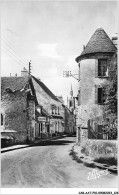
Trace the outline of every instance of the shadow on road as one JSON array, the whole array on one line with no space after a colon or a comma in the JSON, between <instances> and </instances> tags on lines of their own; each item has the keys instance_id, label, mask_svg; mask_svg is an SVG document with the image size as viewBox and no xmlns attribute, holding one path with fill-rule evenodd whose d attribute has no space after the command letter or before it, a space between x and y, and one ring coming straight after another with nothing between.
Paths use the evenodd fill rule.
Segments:
<instances>
[{"instance_id":1,"label":"shadow on road","mask_svg":"<svg viewBox=\"0 0 119 195\"><path fill-rule=\"evenodd\" d=\"M75 141L61 140L50 140L48 141L40 142L36 144L35 144L32 146L30 147L37 146L41 146L54 145L67 145L71 143L75 143Z\"/></svg>"},{"instance_id":2,"label":"shadow on road","mask_svg":"<svg viewBox=\"0 0 119 195\"><path fill-rule=\"evenodd\" d=\"M56 145L60 145L58 146L63 145L67 145L73 143L75 143L75 141L65 140L67 139L62 139L62 137L60 138L56 139L58 138L51 140L39 140L39 142L38 143L30 144L25 145L27 146L20 147L23 145L21 144L18 145L22 145L15 148L13 147L8 148L10 147L7 148L6 146L6 150L1 150L1 153L3 153L15 150L27 148L41 146L46 146L50 145L48 146Z\"/></svg>"}]
</instances>

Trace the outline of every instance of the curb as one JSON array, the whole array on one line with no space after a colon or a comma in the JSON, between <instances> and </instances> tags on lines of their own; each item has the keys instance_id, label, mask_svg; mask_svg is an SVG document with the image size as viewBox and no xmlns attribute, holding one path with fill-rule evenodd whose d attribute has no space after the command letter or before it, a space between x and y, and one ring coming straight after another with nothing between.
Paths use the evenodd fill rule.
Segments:
<instances>
[{"instance_id":1,"label":"curb","mask_svg":"<svg viewBox=\"0 0 119 195\"><path fill-rule=\"evenodd\" d=\"M3 153L15 150L27 148L32 146L30 145L27 146L15 148L10 148L2 151L1 149L1 153Z\"/></svg>"},{"instance_id":2,"label":"curb","mask_svg":"<svg viewBox=\"0 0 119 195\"><path fill-rule=\"evenodd\" d=\"M48 139L45 139L41 140L37 143L30 144L22 147L14 148L9 148L7 149L6 147L6 150L1 150L1 153L3 153L15 150L22 149L30 147L35 146L43 142L45 142L57 139L62 138L67 136L64 135L62 136L52 137ZM22 146L22 145L21 144L21 146Z\"/></svg>"},{"instance_id":3,"label":"curb","mask_svg":"<svg viewBox=\"0 0 119 195\"><path fill-rule=\"evenodd\" d=\"M91 165L95 167L97 167L101 169L105 169L113 173L118 174L118 170L116 166L112 165L114 166L110 166L106 164L103 164L95 162L89 158L89 160L87 156L85 157L83 154L80 156L77 155L77 151L76 153L74 147L75 149L75 145L74 145L71 150L72 152L73 155L74 153L75 159L77 162L80 161L85 165Z\"/></svg>"}]
</instances>

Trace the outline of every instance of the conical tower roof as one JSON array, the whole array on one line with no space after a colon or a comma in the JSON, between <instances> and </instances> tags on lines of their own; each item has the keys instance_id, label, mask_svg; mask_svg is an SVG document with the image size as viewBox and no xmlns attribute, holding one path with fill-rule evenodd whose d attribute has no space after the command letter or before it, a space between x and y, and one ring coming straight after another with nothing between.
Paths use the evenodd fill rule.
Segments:
<instances>
[{"instance_id":1,"label":"conical tower roof","mask_svg":"<svg viewBox=\"0 0 119 195\"><path fill-rule=\"evenodd\" d=\"M80 56L79 55L76 59L77 63L80 59L88 54L101 53L113 53L117 50L115 46L109 37L103 29L104 28L98 28L94 33L87 44Z\"/></svg>"}]
</instances>

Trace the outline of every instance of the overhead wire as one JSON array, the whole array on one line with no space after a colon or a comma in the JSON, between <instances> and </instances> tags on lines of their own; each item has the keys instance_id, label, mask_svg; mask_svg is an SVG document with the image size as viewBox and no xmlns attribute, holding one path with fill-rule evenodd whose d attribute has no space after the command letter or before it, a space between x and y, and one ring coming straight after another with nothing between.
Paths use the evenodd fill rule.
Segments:
<instances>
[{"instance_id":1,"label":"overhead wire","mask_svg":"<svg viewBox=\"0 0 119 195\"><path fill-rule=\"evenodd\" d=\"M17 56L14 52L11 51L13 50L6 48L8 47L4 47L2 44L2 48L4 49L9 53L20 62L22 63L20 64L26 65L26 63L21 60L19 56L18 58L18 54Z\"/></svg>"},{"instance_id":2,"label":"overhead wire","mask_svg":"<svg viewBox=\"0 0 119 195\"><path fill-rule=\"evenodd\" d=\"M2 45L1 49L3 49L4 54L8 55L11 59L11 60L15 60L17 63L18 64L21 66L22 66L22 68L27 65L29 64L27 64L28 62L28 56L27 58L24 54L25 52L19 47L17 46L19 45L16 45L12 38L14 38L13 34L11 38L9 35L10 34L1 33L1 40L2 42L1 47ZM16 36L18 35L16 34L15 34Z\"/></svg>"},{"instance_id":3,"label":"overhead wire","mask_svg":"<svg viewBox=\"0 0 119 195\"><path fill-rule=\"evenodd\" d=\"M13 39L11 39L10 34L6 33L3 33L2 31L1 36L3 37L9 42L13 44L15 47L16 45L14 41L12 41ZM22 55L24 55L24 51L21 49L22 48L17 46L17 50L18 48L19 50L20 51ZM26 59L26 56L23 57ZM12 34L12 38L14 37ZM15 35L17 36L16 32Z\"/></svg>"},{"instance_id":4,"label":"overhead wire","mask_svg":"<svg viewBox=\"0 0 119 195\"><path fill-rule=\"evenodd\" d=\"M24 66L20 63L19 59L18 59L10 52L8 52L6 48L3 48L4 51L3 52L10 56L11 59L11 54L13 56L12 59L16 61L20 66L21 64L22 69L23 67Z\"/></svg>"},{"instance_id":5,"label":"overhead wire","mask_svg":"<svg viewBox=\"0 0 119 195\"><path fill-rule=\"evenodd\" d=\"M26 57L24 55L24 51L20 48L18 46L16 47L15 43L11 40L10 39L8 40L9 39L4 36L6 35L2 35L2 40L7 43L7 46L9 44L11 46L16 50L17 50L17 51L21 56L22 54L22 57L25 61L26 59Z\"/></svg>"},{"instance_id":6,"label":"overhead wire","mask_svg":"<svg viewBox=\"0 0 119 195\"><path fill-rule=\"evenodd\" d=\"M1 40L3 41L2 47L4 44L4 47L9 48L11 52L13 52L19 59L22 63L23 63L27 62L23 59L22 59L21 55L20 55L17 53L16 52L13 48L13 46L12 48L10 44L9 46L9 44L4 42L2 38Z\"/></svg>"},{"instance_id":7,"label":"overhead wire","mask_svg":"<svg viewBox=\"0 0 119 195\"><path fill-rule=\"evenodd\" d=\"M12 53L6 48L3 47L2 49L4 49L2 51L8 55L10 56L11 60L15 60L14 59L23 67L23 65L26 65L23 63L21 63L19 59Z\"/></svg>"}]
</instances>

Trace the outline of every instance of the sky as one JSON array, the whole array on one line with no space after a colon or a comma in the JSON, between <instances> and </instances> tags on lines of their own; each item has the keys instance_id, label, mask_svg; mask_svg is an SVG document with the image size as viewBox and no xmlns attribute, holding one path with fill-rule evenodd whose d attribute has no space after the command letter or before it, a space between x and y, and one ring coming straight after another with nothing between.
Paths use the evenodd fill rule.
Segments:
<instances>
[{"instance_id":1,"label":"sky","mask_svg":"<svg viewBox=\"0 0 119 195\"><path fill-rule=\"evenodd\" d=\"M86 45L90 38L97 28L102 27L111 38L115 32L117 33L117 1L60 1L37 1L33 0L31 1L27 0L7 1L5 0L1 2L1 64L1 76L11 76L15 76L16 72L18 77L21 75L21 70L25 67L28 69L29 60L31 60L31 74L41 79L54 94L58 96L62 95L66 104L66 99L70 95L71 83L74 91L74 96L77 96L78 92L78 81L71 77L67 78L63 77L63 71L69 71L73 74L78 78L78 65L74 58L80 55L83 49L83 45Z\"/></svg>"}]
</instances>

